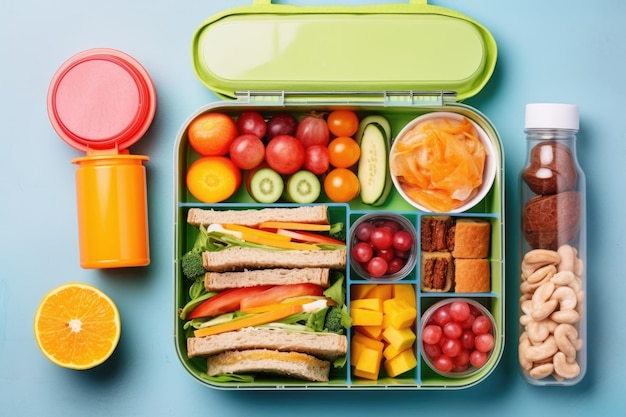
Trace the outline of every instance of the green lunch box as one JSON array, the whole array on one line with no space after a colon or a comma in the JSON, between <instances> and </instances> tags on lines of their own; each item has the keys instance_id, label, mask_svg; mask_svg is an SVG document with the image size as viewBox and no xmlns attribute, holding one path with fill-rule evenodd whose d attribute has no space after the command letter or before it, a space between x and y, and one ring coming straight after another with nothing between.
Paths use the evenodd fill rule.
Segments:
<instances>
[{"instance_id":1,"label":"green lunch box","mask_svg":"<svg viewBox=\"0 0 626 417\"><path fill-rule=\"evenodd\" d=\"M182 124L175 142L174 176L174 334L177 353L184 368L197 381L214 389L458 389L472 386L484 380L499 363L504 347L505 320L504 249L504 159L501 141L495 127L481 112L461 102L479 93L495 69L497 49L493 36L479 23L455 11L414 0L404 4L356 6L300 6L272 4L270 0L255 0L253 4L224 11L203 22L194 34L192 48L194 69L200 81L222 99L199 108ZM465 116L483 129L493 143L496 172L492 188L478 204L465 212L447 214L453 218L481 218L491 224L489 259L491 274L490 291L477 293L425 292L420 288L420 259L407 277L392 283L414 286L417 318L412 326L418 340L413 345L417 366L395 377L388 376L382 366L378 380L355 377L350 360L353 329L348 331L348 352L345 366L331 370L329 382L311 382L278 376L258 376L251 382L223 382L206 378L206 359L188 357L186 340L189 334L177 313L189 300L189 282L182 273L180 259L193 245L198 229L187 224L187 214L190 208L231 210L268 207L253 201L243 185L227 200L214 204L200 203L186 188L186 174L189 166L200 157L189 145L187 129L192 120L203 113L222 112L235 118L245 110L255 110L268 119L277 113L289 112L299 119L313 112L329 112L336 109L351 109L361 118L371 115L382 115L390 121L392 139L414 118L430 112L450 112ZM489 361L476 374L453 378L441 376L430 368L422 358L419 329L420 317L429 307L442 300L468 297L486 307L495 319L495 341ZM419 211L404 200L394 187L385 203L379 206L365 205L357 198L347 203L334 203L323 196L314 203L328 205L331 221L343 221L349 229L362 216L369 213L395 212L402 215L414 225L419 236L421 220L436 213ZM356 274L349 261L345 270L346 300L357 286L372 283ZM274 203L270 207L292 207L292 203Z\"/></svg>"}]
</instances>

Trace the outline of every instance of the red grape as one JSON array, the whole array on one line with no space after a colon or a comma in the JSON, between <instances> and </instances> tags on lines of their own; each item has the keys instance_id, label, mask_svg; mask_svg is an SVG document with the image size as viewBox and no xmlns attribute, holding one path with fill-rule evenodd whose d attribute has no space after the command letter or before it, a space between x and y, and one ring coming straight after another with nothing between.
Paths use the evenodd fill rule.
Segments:
<instances>
[{"instance_id":1,"label":"red grape","mask_svg":"<svg viewBox=\"0 0 626 417\"><path fill-rule=\"evenodd\" d=\"M433 364L438 371L446 373L449 372L453 369L454 365L454 364L451 358L447 356L442 354L434 359Z\"/></svg>"},{"instance_id":2,"label":"red grape","mask_svg":"<svg viewBox=\"0 0 626 417\"><path fill-rule=\"evenodd\" d=\"M477 317L476 317L472 325L472 331L477 335L486 333L490 332L491 328L491 323L488 317L482 315Z\"/></svg>"},{"instance_id":3,"label":"red grape","mask_svg":"<svg viewBox=\"0 0 626 417\"><path fill-rule=\"evenodd\" d=\"M370 237L370 241L375 249L387 249L392 246L393 232L389 228L385 227L378 227L371 231Z\"/></svg>"},{"instance_id":4,"label":"red grape","mask_svg":"<svg viewBox=\"0 0 626 417\"><path fill-rule=\"evenodd\" d=\"M486 353L490 351L494 346L495 343L492 335L488 333L484 333L476 336L475 339L475 346L478 351Z\"/></svg>"},{"instance_id":5,"label":"red grape","mask_svg":"<svg viewBox=\"0 0 626 417\"><path fill-rule=\"evenodd\" d=\"M368 243L364 242L359 242L353 246L352 251L352 257L358 262L368 262L372 258L373 254L373 249Z\"/></svg>"},{"instance_id":6,"label":"red grape","mask_svg":"<svg viewBox=\"0 0 626 417\"><path fill-rule=\"evenodd\" d=\"M438 344L442 336L442 327L435 325L426 325L422 331L422 341L426 344Z\"/></svg>"},{"instance_id":7,"label":"red grape","mask_svg":"<svg viewBox=\"0 0 626 417\"><path fill-rule=\"evenodd\" d=\"M387 269L388 265L387 261L383 258L378 256L374 256L367 263L367 268L368 273L374 277L379 277L386 274Z\"/></svg>"},{"instance_id":8,"label":"red grape","mask_svg":"<svg viewBox=\"0 0 626 417\"><path fill-rule=\"evenodd\" d=\"M412 247L413 241L412 237L410 233L404 230L399 230L393 233L392 241L392 245L394 249L402 251L408 251Z\"/></svg>"},{"instance_id":9,"label":"red grape","mask_svg":"<svg viewBox=\"0 0 626 417\"><path fill-rule=\"evenodd\" d=\"M486 353L478 350L475 350L470 353L470 361L471 365L477 368L479 368L483 366L487 361L488 357Z\"/></svg>"},{"instance_id":10,"label":"red grape","mask_svg":"<svg viewBox=\"0 0 626 417\"><path fill-rule=\"evenodd\" d=\"M461 326L458 322L454 321L450 321L443 326L443 333L449 338L458 339L461 337L463 330Z\"/></svg>"},{"instance_id":11,"label":"red grape","mask_svg":"<svg viewBox=\"0 0 626 417\"><path fill-rule=\"evenodd\" d=\"M453 319L457 322L463 322L469 317L470 313L470 308L468 303L464 301L453 301L450 305L450 314Z\"/></svg>"}]
</instances>

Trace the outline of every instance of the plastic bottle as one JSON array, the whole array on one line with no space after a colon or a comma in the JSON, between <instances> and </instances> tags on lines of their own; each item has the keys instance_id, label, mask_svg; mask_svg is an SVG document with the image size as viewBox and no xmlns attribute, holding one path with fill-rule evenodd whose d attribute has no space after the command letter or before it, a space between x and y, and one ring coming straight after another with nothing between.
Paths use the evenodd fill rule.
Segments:
<instances>
[{"instance_id":1,"label":"plastic bottle","mask_svg":"<svg viewBox=\"0 0 626 417\"><path fill-rule=\"evenodd\" d=\"M519 317L519 361L522 373L529 383L536 385L574 385L582 379L586 370L586 248L586 187L585 176L577 160L576 143L579 126L579 109L577 105L550 103L533 103L526 106L525 127L527 138L527 161L521 175L521 196L522 213L520 302Z\"/></svg>"}]
</instances>

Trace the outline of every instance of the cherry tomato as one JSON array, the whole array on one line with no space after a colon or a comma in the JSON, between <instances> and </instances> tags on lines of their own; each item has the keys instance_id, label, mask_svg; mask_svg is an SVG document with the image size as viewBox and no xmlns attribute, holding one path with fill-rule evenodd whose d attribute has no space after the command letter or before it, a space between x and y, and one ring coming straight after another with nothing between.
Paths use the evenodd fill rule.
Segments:
<instances>
[{"instance_id":1,"label":"cherry tomato","mask_svg":"<svg viewBox=\"0 0 626 417\"><path fill-rule=\"evenodd\" d=\"M470 311L469 304L463 301L453 301L450 305L450 314L453 319L458 322L462 322L468 319L470 315Z\"/></svg>"},{"instance_id":2,"label":"cherry tomato","mask_svg":"<svg viewBox=\"0 0 626 417\"><path fill-rule=\"evenodd\" d=\"M441 327L437 325L432 325L432 324L424 327L422 331L422 341L427 344L435 344L439 343L443 333Z\"/></svg>"},{"instance_id":3,"label":"cherry tomato","mask_svg":"<svg viewBox=\"0 0 626 417\"><path fill-rule=\"evenodd\" d=\"M321 145L312 145L305 148L304 168L312 172L317 175L320 175L326 172L329 168L329 156L328 147Z\"/></svg>"},{"instance_id":4,"label":"cherry tomato","mask_svg":"<svg viewBox=\"0 0 626 417\"><path fill-rule=\"evenodd\" d=\"M264 160L265 154L265 147L261 139L257 136L253 134L243 134L236 137L229 147L229 155L231 159L240 169L249 170L259 165Z\"/></svg>"},{"instance_id":5,"label":"cherry tomato","mask_svg":"<svg viewBox=\"0 0 626 417\"><path fill-rule=\"evenodd\" d=\"M393 239L393 234L389 228L383 227L378 227L371 231L370 238L370 242L375 249L387 249L391 247Z\"/></svg>"},{"instance_id":6,"label":"cherry tomato","mask_svg":"<svg viewBox=\"0 0 626 417\"><path fill-rule=\"evenodd\" d=\"M299 170L303 165L305 157L305 151L302 143L292 136L288 135L279 135L272 138L266 146L265 155L266 160L269 166L277 172L284 175L292 174Z\"/></svg>"},{"instance_id":7,"label":"cherry tomato","mask_svg":"<svg viewBox=\"0 0 626 417\"><path fill-rule=\"evenodd\" d=\"M326 194L333 202L344 203L350 201L359 195L359 182L355 173L345 168L335 168L328 172L324 180L324 190Z\"/></svg>"},{"instance_id":8,"label":"cherry tomato","mask_svg":"<svg viewBox=\"0 0 626 417\"><path fill-rule=\"evenodd\" d=\"M387 261L383 258L376 256L371 258L367 264L366 268L369 274L374 277L379 277L386 274L388 266Z\"/></svg>"},{"instance_id":9,"label":"cherry tomato","mask_svg":"<svg viewBox=\"0 0 626 417\"><path fill-rule=\"evenodd\" d=\"M240 171L230 158L219 156L207 156L199 159L190 166L186 178L187 188L192 195L199 200L206 203L217 203L227 199L235 192L241 183L241 175Z\"/></svg>"},{"instance_id":10,"label":"cherry tomato","mask_svg":"<svg viewBox=\"0 0 626 417\"><path fill-rule=\"evenodd\" d=\"M408 231L403 230L399 230L393 233L392 244L393 248L402 251L407 251L411 249L413 243L413 239L411 235Z\"/></svg>"},{"instance_id":11,"label":"cherry tomato","mask_svg":"<svg viewBox=\"0 0 626 417\"><path fill-rule=\"evenodd\" d=\"M472 331L477 335L488 333L491 329L491 323L488 317L482 315L477 317L476 317L472 325Z\"/></svg>"},{"instance_id":12,"label":"cherry tomato","mask_svg":"<svg viewBox=\"0 0 626 417\"><path fill-rule=\"evenodd\" d=\"M353 246L352 251L352 257L358 262L368 262L372 258L373 254L373 249L368 243L364 242L359 242Z\"/></svg>"},{"instance_id":13,"label":"cherry tomato","mask_svg":"<svg viewBox=\"0 0 626 417\"><path fill-rule=\"evenodd\" d=\"M231 143L238 135L238 128L233 118L228 115L217 112L209 112L201 114L192 120L187 129L187 134L190 146L199 154L203 156L222 156L227 154Z\"/></svg>"},{"instance_id":14,"label":"cherry tomato","mask_svg":"<svg viewBox=\"0 0 626 417\"><path fill-rule=\"evenodd\" d=\"M328 145L330 160L330 164L337 168L348 168L354 165L359 160L360 154L360 148L357 142L352 138L345 136L334 138Z\"/></svg>"},{"instance_id":15,"label":"cherry tomato","mask_svg":"<svg viewBox=\"0 0 626 417\"><path fill-rule=\"evenodd\" d=\"M296 133L298 122L296 118L292 114L288 113L277 113L271 117L267 123L267 139L271 139L279 135L287 135L294 136Z\"/></svg>"},{"instance_id":16,"label":"cherry tomato","mask_svg":"<svg viewBox=\"0 0 626 417\"><path fill-rule=\"evenodd\" d=\"M324 146L328 145L330 138L330 134L327 123L321 115L315 114L310 114L312 115L305 116L298 124L295 135L298 140L300 140L305 148L314 145L320 145Z\"/></svg>"},{"instance_id":17,"label":"cherry tomato","mask_svg":"<svg viewBox=\"0 0 626 417\"><path fill-rule=\"evenodd\" d=\"M353 136L357 132L359 123L358 117L354 111L341 109L339 110L335 110L330 113L327 120L328 126L331 133L336 136Z\"/></svg>"},{"instance_id":18,"label":"cherry tomato","mask_svg":"<svg viewBox=\"0 0 626 417\"><path fill-rule=\"evenodd\" d=\"M262 139L265 135L267 131L267 125L265 120L263 116L259 113L255 111L243 111L237 119L237 126L241 135L246 134L252 134Z\"/></svg>"}]
</instances>

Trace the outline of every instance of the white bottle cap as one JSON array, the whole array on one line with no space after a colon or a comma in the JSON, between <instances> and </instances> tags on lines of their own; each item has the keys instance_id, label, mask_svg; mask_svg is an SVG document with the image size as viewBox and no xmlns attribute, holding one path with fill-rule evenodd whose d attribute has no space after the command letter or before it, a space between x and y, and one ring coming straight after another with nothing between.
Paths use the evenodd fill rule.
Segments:
<instances>
[{"instance_id":1,"label":"white bottle cap","mask_svg":"<svg viewBox=\"0 0 626 417\"><path fill-rule=\"evenodd\" d=\"M525 129L556 129L579 130L579 108L577 105L556 103L531 103L526 105L525 116Z\"/></svg>"}]
</instances>

